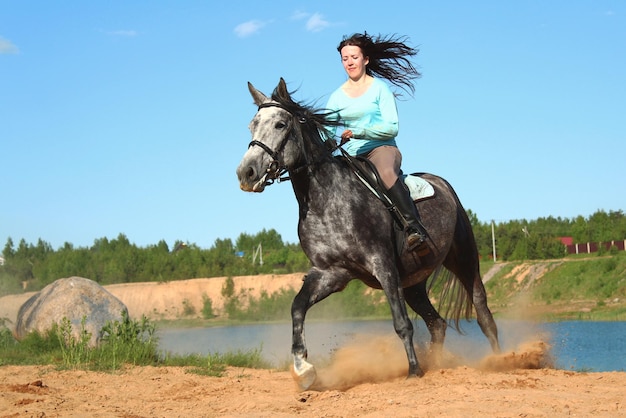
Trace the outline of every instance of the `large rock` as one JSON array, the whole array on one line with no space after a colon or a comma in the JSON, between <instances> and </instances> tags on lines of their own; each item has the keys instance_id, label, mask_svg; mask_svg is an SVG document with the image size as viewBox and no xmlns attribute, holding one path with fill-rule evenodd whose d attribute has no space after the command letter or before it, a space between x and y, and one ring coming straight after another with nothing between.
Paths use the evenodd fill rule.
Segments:
<instances>
[{"instance_id":1,"label":"large rock","mask_svg":"<svg viewBox=\"0 0 626 418\"><path fill-rule=\"evenodd\" d=\"M83 328L82 322L85 318L84 329L91 334L90 345L94 346L99 341L102 328L109 321L121 320L123 312L128 313L127 307L118 299L97 283L91 280L79 277L72 277L57 280L32 296L21 306L18 312L15 330L16 339L21 339L34 330L44 334L55 324L61 324L64 317L70 321L74 337L78 339L80 333Z\"/></svg>"}]
</instances>

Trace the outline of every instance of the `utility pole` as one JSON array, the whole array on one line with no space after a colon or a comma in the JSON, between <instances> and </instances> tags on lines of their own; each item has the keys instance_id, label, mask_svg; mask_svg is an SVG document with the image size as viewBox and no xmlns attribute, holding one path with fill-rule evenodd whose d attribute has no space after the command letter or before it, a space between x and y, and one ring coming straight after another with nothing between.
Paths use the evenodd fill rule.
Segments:
<instances>
[{"instance_id":1,"label":"utility pole","mask_svg":"<svg viewBox=\"0 0 626 418\"><path fill-rule=\"evenodd\" d=\"M494 263L497 262L496 253L495 236L495 232L494 221L492 220L491 228L492 232L492 243L493 255L493 259Z\"/></svg>"},{"instance_id":2,"label":"utility pole","mask_svg":"<svg viewBox=\"0 0 626 418\"><path fill-rule=\"evenodd\" d=\"M258 246L253 252L253 266L255 262L258 254L259 257L259 263L261 267L263 264L263 263L262 244L260 242Z\"/></svg>"}]
</instances>

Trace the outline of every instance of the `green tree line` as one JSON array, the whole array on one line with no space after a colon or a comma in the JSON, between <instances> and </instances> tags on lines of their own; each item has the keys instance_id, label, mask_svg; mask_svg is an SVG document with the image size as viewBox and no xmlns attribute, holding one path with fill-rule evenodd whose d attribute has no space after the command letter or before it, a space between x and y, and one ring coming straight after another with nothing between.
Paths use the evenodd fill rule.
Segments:
<instances>
[{"instance_id":1,"label":"green tree line","mask_svg":"<svg viewBox=\"0 0 626 418\"><path fill-rule=\"evenodd\" d=\"M580 216L572 219L556 217L539 218L533 221L521 220L515 220L497 223L493 222L480 222L472 210L467 210L475 236L479 253L482 259L491 259L493 255L493 241L495 237L496 256L498 261L510 261L534 259L545 259L560 258L567 255L565 246L560 242L560 237L572 237L574 243L584 243L591 242L604 243L626 239L626 216L622 210L608 212L600 210L587 218Z\"/></svg>"},{"instance_id":2,"label":"green tree line","mask_svg":"<svg viewBox=\"0 0 626 418\"><path fill-rule=\"evenodd\" d=\"M60 278L75 276L85 277L104 285L119 283L154 281L168 281L204 277L219 277L276 273L281 274L308 270L309 262L298 244L284 243L280 235L274 230L264 230L254 235L242 233L234 243L229 239L217 239L211 248L203 249L194 244L177 241L171 248L163 240L154 245L139 247L133 243L123 234L112 240L105 238L96 239L91 247L75 247L68 242L56 250L40 238L36 244L29 244L23 239L16 245L10 237L3 248L4 265L0 266L0 295L21 290L26 282L29 290L38 290Z\"/></svg>"},{"instance_id":3,"label":"green tree line","mask_svg":"<svg viewBox=\"0 0 626 418\"><path fill-rule=\"evenodd\" d=\"M263 230L256 234L241 233L234 243L229 239L217 239L211 248L203 249L192 243L177 242L171 247L163 240L154 245L139 247L134 244L123 234L114 239L102 238L96 239L91 247L76 247L68 243L57 249L41 239L35 244L27 243L23 238L17 244L9 237L2 251L4 263L0 268L0 295L22 291L24 282L28 284L28 290L38 290L59 278L75 276L85 277L104 285L118 283L153 281L167 281L206 277L215 277L266 274L281 274L308 271L309 263L299 244L285 243L276 230ZM494 224L492 235L492 222L481 222L472 211L468 210L481 257L486 260L492 257L492 237L495 236L498 261L559 258L565 256L565 248L558 237L570 236L577 242L606 242L626 239L626 217L622 211L598 211L587 218L580 216L574 219L547 217L532 221L516 220Z\"/></svg>"}]
</instances>

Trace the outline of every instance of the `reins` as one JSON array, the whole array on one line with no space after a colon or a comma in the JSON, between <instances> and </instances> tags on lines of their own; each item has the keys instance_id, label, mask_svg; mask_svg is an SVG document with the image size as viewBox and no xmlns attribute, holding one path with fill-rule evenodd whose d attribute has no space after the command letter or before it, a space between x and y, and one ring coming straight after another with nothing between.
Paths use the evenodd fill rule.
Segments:
<instances>
[{"instance_id":1,"label":"reins","mask_svg":"<svg viewBox=\"0 0 626 418\"><path fill-rule=\"evenodd\" d=\"M281 182L291 180L289 175L284 176L285 173L296 173L316 163L316 161L306 163L301 166L290 170L282 161L280 156L291 136L287 135L281 142L277 150L275 151L262 142L253 139L249 144L249 148L253 146L258 146L271 156L273 160L267 169L265 174L262 179L266 186L272 185L275 181L279 183ZM304 115L294 115L289 109L277 102L267 102L258 106L258 110L270 107L277 107L287 112L301 124L305 124L309 121Z\"/></svg>"},{"instance_id":2,"label":"reins","mask_svg":"<svg viewBox=\"0 0 626 418\"><path fill-rule=\"evenodd\" d=\"M285 172L295 173L318 162L318 160L312 161L294 169L289 170L281 160L280 155L291 136L287 135L279 145L278 149L275 151L263 143L257 140L252 140L248 147L259 146L274 159L270 164L263 179L267 187L275 182L290 181L290 176L283 176ZM374 182L369 180L368 175L359 164L357 159L346 152L340 144L332 138L329 138L323 142L331 155L338 150L344 158L348 166L351 170L370 190L378 199L382 201L389 210L393 212L394 206L386 195L384 190ZM308 120L304 115L296 115L289 109L277 102L266 102L258 106L258 110L271 107L277 107L287 112L302 125L306 124Z\"/></svg>"},{"instance_id":3,"label":"reins","mask_svg":"<svg viewBox=\"0 0 626 418\"><path fill-rule=\"evenodd\" d=\"M374 196L382 202L393 217L406 227L406 221L403 216L399 214L398 209L389 198L386 194L384 189L379 186L376 181L371 181L368 175L355 157L351 156L343 149L342 145L337 143L333 138L328 138L323 142L330 154L335 153L338 149L350 169L363 184L371 191ZM265 174L258 182L264 182L267 187L275 182L291 181L290 175L283 175L286 173L296 173L308 167L317 163L320 159L308 162L299 167L289 170L282 161L280 155L292 135L287 135L279 145L277 150L273 150L265 144L259 141L254 139L250 142L249 147L258 146L271 156L273 160L267 169ZM258 110L271 107L277 107L287 112L303 126L309 121L304 115L296 115L289 109L277 102L266 102L258 106Z\"/></svg>"}]
</instances>

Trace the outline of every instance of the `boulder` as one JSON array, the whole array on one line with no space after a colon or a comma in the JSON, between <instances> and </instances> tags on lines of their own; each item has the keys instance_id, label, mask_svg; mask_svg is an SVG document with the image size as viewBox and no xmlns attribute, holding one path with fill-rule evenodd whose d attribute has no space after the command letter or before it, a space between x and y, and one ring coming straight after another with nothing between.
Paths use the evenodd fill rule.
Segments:
<instances>
[{"instance_id":1,"label":"boulder","mask_svg":"<svg viewBox=\"0 0 626 418\"><path fill-rule=\"evenodd\" d=\"M121 321L123 313L128 313L127 307L117 298L97 283L89 279L78 277L71 277L57 280L33 295L21 306L18 312L15 329L15 335L18 340L23 338L32 331L37 331L43 334L52 328L54 324L61 324L65 317L71 322L73 336L78 340L82 329L91 334L90 346L95 346L100 339L103 326L109 321Z\"/></svg>"}]
</instances>

